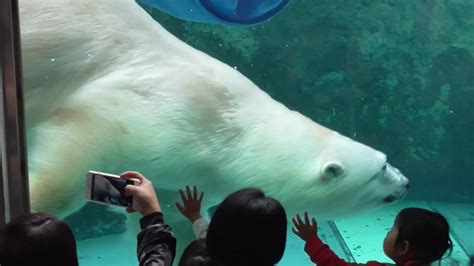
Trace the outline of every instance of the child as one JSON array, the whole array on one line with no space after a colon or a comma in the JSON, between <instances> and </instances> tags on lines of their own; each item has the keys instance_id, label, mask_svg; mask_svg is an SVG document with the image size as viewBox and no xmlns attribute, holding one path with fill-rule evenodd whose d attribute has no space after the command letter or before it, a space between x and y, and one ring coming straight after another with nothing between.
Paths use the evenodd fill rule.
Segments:
<instances>
[{"instance_id":1,"label":"child","mask_svg":"<svg viewBox=\"0 0 474 266\"><path fill-rule=\"evenodd\" d=\"M76 242L72 231L68 225L54 217L50 215L42 213L26 213L19 216L0 228L0 264L4 266L33 265L64 266L79 266L76 248Z\"/></svg>"},{"instance_id":2,"label":"child","mask_svg":"<svg viewBox=\"0 0 474 266\"><path fill-rule=\"evenodd\" d=\"M385 254L397 264L395 265L412 266L430 265L433 262L441 259L447 251L451 252L452 248L452 244L449 234L449 226L445 218L440 214L419 208L405 208L397 216L393 227L387 234L384 240L383 247ZM305 221L298 215L293 220L294 225L293 232L306 242L305 249L311 260L319 266L338 265L355 265L346 262L338 257L333 251L318 238L317 233L317 224L313 217L311 225L307 213L305 213ZM387 263L381 263L372 261L365 264L374 266L381 265L390 265Z\"/></svg>"},{"instance_id":3,"label":"child","mask_svg":"<svg viewBox=\"0 0 474 266\"><path fill-rule=\"evenodd\" d=\"M277 264L281 259L285 249L287 231L287 217L283 206L276 200L266 195L261 189L251 188L245 188L234 192L227 196L219 205L215 211L209 224L201 216L200 212L203 193L198 197L198 190L194 187L192 193L190 188L186 186L186 196L183 190L179 190L184 204L176 203L178 209L193 225L197 240L193 241L184 251L179 264L181 266L217 266L268 266Z\"/></svg>"}]
</instances>

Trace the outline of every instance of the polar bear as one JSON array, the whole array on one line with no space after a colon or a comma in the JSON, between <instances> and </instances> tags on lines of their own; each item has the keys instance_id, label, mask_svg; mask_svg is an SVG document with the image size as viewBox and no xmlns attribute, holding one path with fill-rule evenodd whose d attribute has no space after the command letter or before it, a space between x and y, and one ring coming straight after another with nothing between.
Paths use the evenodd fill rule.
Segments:
<instances>
[{"instance_id":1,"label":"polar bear","mask_svg":"<svg viewBox=\"0 0 474 266\"><path fill-rule=\"evenodd\" d=\"M23 53L31 201L32 211L44 211L63 217L78 209L84 203L83 194L86 172L91 169L117 174L130 169L140 171L153 180L158 189L175 190L187 184L195 184L206 192L206 206L211 206L236 189L249 186L258 187L281 201L290 213L308 209L319 217L332 218L387 204L403 197L407 191L408 179L388 163L384 154L324 127L277 102L235 69L187 45L165 30L132 0L110 1L82 0L24 0L20 2L21 30Z\"/></svg>"}]
</instances>

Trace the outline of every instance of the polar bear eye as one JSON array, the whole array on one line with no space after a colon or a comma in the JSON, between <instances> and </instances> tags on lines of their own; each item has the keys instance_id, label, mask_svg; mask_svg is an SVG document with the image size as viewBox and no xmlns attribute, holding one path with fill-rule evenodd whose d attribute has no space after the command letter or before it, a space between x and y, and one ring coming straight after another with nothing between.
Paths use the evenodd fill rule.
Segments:
<instances>
[{"instance_id":1,"label":"polar bear eye","mask_svg":"<svg viewBox=\"0 0 474 266\"><path fill-rule=\"evenodd\" d=\"M322 176L327 179L330 179L341 176L344 172L344 168L340 163L336 162L328 162L324 164L322 170Z\"/></svg>"}]
</instances>

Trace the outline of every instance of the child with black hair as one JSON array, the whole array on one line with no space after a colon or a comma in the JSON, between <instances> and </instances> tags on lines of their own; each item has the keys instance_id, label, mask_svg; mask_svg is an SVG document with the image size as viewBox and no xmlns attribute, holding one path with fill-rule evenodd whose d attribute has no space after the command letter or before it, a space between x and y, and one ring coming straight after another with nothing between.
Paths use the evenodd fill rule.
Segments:
<instances>
[{"instance_id":1,"label":"child with black hair","mask_svg":"<svg viewBox=\"0 0 474 266\"><path fill-rule=\"evenodd\" d=\"M44 213L25 213L15 218L0 228L0 265L7 266L32 265L45 266L62 266L66 265L71 266L79 266L75 238L71 229L69 226L55 217Z\"/></svg>"},{"instance_id":2,"label":"child with black hair","mask_svg":"<svg viewBox=\"0 0 474 266\"><path fill-rule=\"evenodd\" d=\"M186 196L183 190L179 190L184 204L176 203L178 209L193 225L197 240L193 241L184 251L179 264L181 266L273 266L281 260L285 249L286 239L287 217L282 205L277 200L267 196L262 190L254 188L244 188L228 195L217 208L209 224L202 218L200 213L203 194L199 195L195 186L192 193L190 188L186 186Z\"/></svg>"},{"instance_id":3,"label":"child with black hair","mask_svg":"<svg viewBox=\"0 0 474 266\"><path fill-rule=\"evenodd\" d=\"M430 265L433 261L441 260L444 254L449 250L449 254L452 249L452 242L449 235L449 226L447 220L440 214L425 209L417 208L405 208L397 216L394 225L385 238L383 245L384 251L387 256L394 261L396 265L413 266ZM307 213L305 213L304 222L298 214L293 220L294 227L293 232L305 241L305 251L318 266L327 266L356 265L353 263L348 263L341 259L326 245L317 237L317 226L316 221L313 217L311 224ZM373 266L391 264L371 261L366 264Z\"/></svg>"}]
</instances>

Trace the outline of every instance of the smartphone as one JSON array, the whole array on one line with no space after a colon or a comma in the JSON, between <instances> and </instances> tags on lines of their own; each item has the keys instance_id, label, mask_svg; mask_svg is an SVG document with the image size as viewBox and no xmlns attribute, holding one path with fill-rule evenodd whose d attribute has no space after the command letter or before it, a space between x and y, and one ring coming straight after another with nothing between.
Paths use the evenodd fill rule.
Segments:
<instances>
[{"instance_id":1,"label":"smartphone","mask_svg":"<svg viewBox=\"0 0 474 266\"><path fill-rule=\"evenodd\" d=\"M130 184L133 185L137 184L139 182L136 180L131 180L121 179L119 176L110 174L93 171L89 171L86 176L85 198L89 201L101 204L117 206L122 207L132 207L133 201L133 197L125 195L125 187Z\"/></svg>"}]
</instances>

